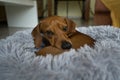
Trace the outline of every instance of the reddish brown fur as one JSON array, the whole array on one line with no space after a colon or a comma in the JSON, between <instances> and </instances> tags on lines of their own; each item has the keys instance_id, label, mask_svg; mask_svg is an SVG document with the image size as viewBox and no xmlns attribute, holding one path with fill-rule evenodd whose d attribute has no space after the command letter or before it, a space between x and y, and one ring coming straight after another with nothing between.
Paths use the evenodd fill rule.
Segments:
<instances>
[{"instance_id":1,"label":"reddish brown fur","mask_svg":"<svg viewBox=\"0 0 120 80\"><path fill-rule=\"evenodd\" d=\"M35 46L36 48L40 48L41 43L45 41L43 41L43 37L49 42L45 44L47 45L46 46L37 52L36 51L36 55L43 55L50 54L54 55L59 54L65 51L67 51L70 49L63 49L61 48L62 42L63 41L69 42L72 46L72 48L76 48L74 49L80 48L80 47L85 45L86 44L90 46L93 46L95 41L94 39L93 39L89 36L79 32L75 30L75 28L76 24L72 21L66 18L65 18L58 16L51 16L53 17L49 17L44 19L33 29L32 34L34 41ZM67 30L66 28L67 26ZM41 34L42 32L42 36Z\"/></svg>"}]
</instances>

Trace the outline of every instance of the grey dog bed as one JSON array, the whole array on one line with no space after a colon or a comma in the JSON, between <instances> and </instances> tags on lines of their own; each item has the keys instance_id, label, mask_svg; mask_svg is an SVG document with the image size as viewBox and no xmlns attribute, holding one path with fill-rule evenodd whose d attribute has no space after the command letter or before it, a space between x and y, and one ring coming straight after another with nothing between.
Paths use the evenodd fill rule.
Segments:
<instances>
[{"instance_id":1,"label":"grey dog bed","mask_svg":"<svg viewBox=\"0 0 120 80\"><path fill-rule=\"evenodd\" d=\"M86 45L76 51L73 48L69 51L62 54L56 56L48 55L46 57L40 56L35 57L34 51L36 51L36 49L34 49L33 38L32 40L31 33L32 29L30 29L23 31L19 31L5 39L1 39L0 42L0 80L120 80L120 30L119 28L115 28L111 26L90 26L88 27L81 27L77 28L77 30L86 34L87 34L96 40L95 46L94 49Z\"/></svg>"}]
</instances>

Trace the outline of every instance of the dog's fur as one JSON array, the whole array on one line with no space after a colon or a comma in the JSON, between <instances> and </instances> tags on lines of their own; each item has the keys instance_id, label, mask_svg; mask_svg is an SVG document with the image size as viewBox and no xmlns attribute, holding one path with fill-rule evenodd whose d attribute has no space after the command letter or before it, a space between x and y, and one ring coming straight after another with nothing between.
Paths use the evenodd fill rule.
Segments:
<instances>
[{"instance_id":1,"label":"dog's fur","mask_svg":"<svg viewBox=\"0 0 120 80\"><path fill-rule=\"evenodd\" d=\"M50 54L54 55L59 54L65 51L67 51L71 48L78 49L76 48L80 48L80 47L85 45L86 44L93 47L94 45L95 40L89 36L79 32L75 30L75 28L76 24L71 20L63 17L57 16L53 16L46 18L40 21L40 23L33 29L32 34L34 40L35 48L40 48L41 44L44 44L45 45L42 49L37 52L36 51L36 55L43 55L45 56L46 54Z\"/></svg>"}]
</instances>

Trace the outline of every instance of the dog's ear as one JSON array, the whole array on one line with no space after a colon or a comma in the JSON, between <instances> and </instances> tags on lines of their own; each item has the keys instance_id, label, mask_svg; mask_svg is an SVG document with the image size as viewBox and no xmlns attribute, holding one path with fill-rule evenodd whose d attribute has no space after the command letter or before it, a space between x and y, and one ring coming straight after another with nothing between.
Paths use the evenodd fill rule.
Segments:
<instances>
[{"instance_id":1,"label":"dog's ear","mask_svg":"<svg viewBox=\"0 0 120 80\"><path fill-rule=\"evenodd\" d=\"M75 32L75 28L76 26L75 22L72 21L72 20L65 18L65 22L66 21L70 34L71 32Z\"/></svg>"},{"instance_id":2,"label":"dog's ear","mask_svg":"<svg viewBox=\"0 0 120 80\"><path fill-rule=\"evenodd\" d=\"M40 48L40 46L42 43L42 37L40 33L41 29L40 30L41 23L40 23L33 29L32 33L31 33L34 40L34 43L36 48Z\"/></svg>"}]
</instances>

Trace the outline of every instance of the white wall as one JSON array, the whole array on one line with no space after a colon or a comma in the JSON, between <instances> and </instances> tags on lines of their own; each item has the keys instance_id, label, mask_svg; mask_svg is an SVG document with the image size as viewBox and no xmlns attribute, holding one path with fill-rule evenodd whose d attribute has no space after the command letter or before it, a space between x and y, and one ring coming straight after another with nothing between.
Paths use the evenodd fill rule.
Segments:
<instances>
[{"instance_id":1,"label":"white wall","mask_svg":"<svg viewBox=\"0 0 120 80\"><path fill-rule=\"evenodd\" d=\"M16 5L14 4L19 5L32 6L34 5L32 0L0 0L0 2L7 4L13 4Z\"/></svg>"},{"instance_id":2,"label":"white wall","mask_svg":"<svg viewBox=\"0 0 120 80\"><path fill-rule=\"evenodd\" d=\"M16 5L11 6L13 5L6 5L6 11L7 15L8 25L10 27L35 27L38 23L38 19L37 10L36 1L34 1L34 6L29 7L31 6L20 6L18 5L19 6Z\"/></svg>"}]
</instances>

